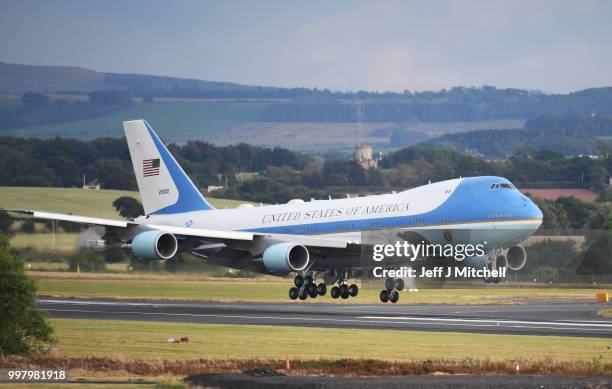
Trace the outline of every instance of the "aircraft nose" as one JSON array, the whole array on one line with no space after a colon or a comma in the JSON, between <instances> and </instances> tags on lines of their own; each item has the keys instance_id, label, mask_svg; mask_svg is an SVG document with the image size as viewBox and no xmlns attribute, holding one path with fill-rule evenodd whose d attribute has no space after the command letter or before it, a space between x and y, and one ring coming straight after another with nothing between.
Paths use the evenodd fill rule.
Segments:
<instances>
[{"instance_id":1,"label":"aircraft nose","mask_svg":"<svg viewBox=\"0 0 612 389\"><path fill-rule=\"evenodd\" d=\"M538 225L538 228L542 223L543 217L543 213L537 205L530 199L526 197L525 196L525 201L524 205L526 208L526 214L527 218L532 219L539 219L540 221Z\"/></svg>"}]
</instances>

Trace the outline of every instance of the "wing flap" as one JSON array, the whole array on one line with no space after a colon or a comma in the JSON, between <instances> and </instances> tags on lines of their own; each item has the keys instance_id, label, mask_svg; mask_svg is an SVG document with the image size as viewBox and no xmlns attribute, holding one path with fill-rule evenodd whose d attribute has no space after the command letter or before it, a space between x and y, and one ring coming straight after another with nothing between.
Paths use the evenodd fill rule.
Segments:
<instances>
[{"instance_id":1,"label":"wing flap","mask_svg":"<svg viewBox=\"0 0 612 389\"><path fill-rule=\"evenodd\" d=\"M214 230L194 228L149 224L141 224L143 226L177 235L181 235L195 237L215 239L240 240L250 241L254 239L254 234L249 232L220 230Z\"/></svg>"},{"instance_id":2,"label":"wing flap","mask_svg":"<svg viewBox=\"0 0 612 389\"><path fill-rule=\"evenodd\" d=\"M346 248L348 243L346 240L341 239L324 237L320 236L301 235L279 234L266 234L265 237L276 240L286 242L292 242L301 244L305 246L319 247L326 248Z\"/></svg>"}]
</instances>

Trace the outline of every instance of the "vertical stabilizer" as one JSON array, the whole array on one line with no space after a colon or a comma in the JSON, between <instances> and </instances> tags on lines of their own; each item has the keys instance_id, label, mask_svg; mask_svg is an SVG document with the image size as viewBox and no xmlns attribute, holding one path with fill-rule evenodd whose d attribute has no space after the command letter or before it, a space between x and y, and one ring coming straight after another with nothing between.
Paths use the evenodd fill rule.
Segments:
<instances>
[{"instance_id":1,"label":"vertical stabilizer","mask_svg":"<svg viewBox=\"0 0 612 389\"><path fill-rule=\"evenodd\" d=\"M150 214L171 214L214 209L206 200L192 182L153 130L145 120L124 121L123 125L145 213Z\"/></svg>"}]
</instances>

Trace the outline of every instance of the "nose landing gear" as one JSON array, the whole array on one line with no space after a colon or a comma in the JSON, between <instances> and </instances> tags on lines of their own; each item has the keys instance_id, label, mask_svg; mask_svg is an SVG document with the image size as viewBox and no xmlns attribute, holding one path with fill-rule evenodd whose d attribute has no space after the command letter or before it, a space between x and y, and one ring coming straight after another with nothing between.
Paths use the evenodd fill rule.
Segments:
<instances>
[{"instance_id":1,"label":"nose landing gear","mask_svg":"<svg viewBox=\"0 0 612 389\"><path fill-rule=\"evenodd\" d=\"M507 263L507 259L503 256L501 256L494 252L486 261L486 266L488 270L495 270L502 266L507 266L503 263ZM492 283L497 284L501 281L501 277L484 277L483 279L485 283Z\"/></svg>"}]
</instances>

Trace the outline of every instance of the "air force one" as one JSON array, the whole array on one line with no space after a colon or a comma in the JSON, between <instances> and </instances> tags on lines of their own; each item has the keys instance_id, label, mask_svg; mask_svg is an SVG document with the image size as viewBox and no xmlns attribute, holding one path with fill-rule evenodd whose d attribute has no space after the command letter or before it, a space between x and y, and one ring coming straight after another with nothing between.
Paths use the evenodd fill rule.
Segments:
<instances>
[{"instance_id":1,"label":"air force one","mask_svg":"<svg viewBox=\"0 0 612 389\"><path fill-rule=\"evenodd\" d=\"M369 233L388 230L397 232L398 238L413 236L425 237L431 243L468 243L486 239L486 255L475 259L488 268L506 267L518 271L525 265L526 253L520 243L537 230L542 221L542 213L535 204L504 178L487 176L454 179L426 185L396 193L352 198L304 201L296 199L285 204L254 206L246 204L233 209L215 209L203 196L145 120L131 120L123 124L145 214L132 221L127 221L27 210L10 210L30 215L35 218L69 221L91 225L101 231L100 238L89 242L93 245L118 244L144 259L168 260L180 253L196 255L215 265L273 275L297 274L288 295L293 300L326 295L327 285L334 285L330 293L333 298L348 298L358 295L358 286L346 284L351 270L362 267L362 249ZM404 282L388 278L381 293L381 302L396 302Z\"/></svg>"}]
</instances>

